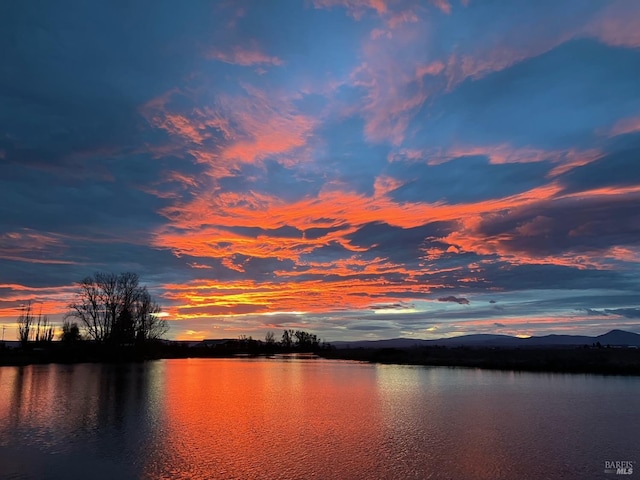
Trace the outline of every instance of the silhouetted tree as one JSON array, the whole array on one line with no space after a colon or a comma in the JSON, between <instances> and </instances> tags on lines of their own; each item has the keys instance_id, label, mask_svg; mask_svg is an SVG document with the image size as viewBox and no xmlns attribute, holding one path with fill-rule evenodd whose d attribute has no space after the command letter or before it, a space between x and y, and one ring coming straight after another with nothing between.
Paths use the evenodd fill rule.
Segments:
<instances>
[{"instance_id":1,"label":"silhouetted tree","mask_svg":"<svg viewBox=\"0 0 640 480\"><path fill-rule=\"evenodd\" d=\"M265 336L265 343L269 346L273 346L275 343L275 336L274 332L270 331L268 331Z\"/></svg>"},{"instance_id":2,"label":"silhouetted tree","mask_svg":"<svg viewBox=\"0 0 640 480\"><path fill-rule=\"evenodd\" d=\"M80 330L76 322L70 322L67 320L65 320L62 327L62 332L60 336L60 340L66 343L72 343L81 340Z\"/></svg>"},{"instance_id":3,"label":"silhouetted tree","mask_svg":"<svg viewBox=\"0 0 640 480\"><path fill-rule=\"evenodd\" d=\"M295 348L299 350L313 350L319 348L320 343L318 337L314 334L301 330L296 330L288 329L283 331L281 343L282 348L289 349Z\"/></svg>"},{"instance_id":4,"label":"silhouetted tree","mask_svg":"<svg viewBox=\"0 0 640 480\"><path fill-rule=\"evenodd\" d=\"M35 320L35 318L32 314L31 301L29 301L23 306L22 311L17 320L18 326L18 338L24 348L30 340L33 332L32 331Z\"/></svg>"},{"instance_id":5,"label":"silhouetted tree","mask_svg":"<svg viewBox=\"0 0 640 480\"><path fill-rule=\"evenodd\" d=\"M294 334L296 341L296 346L300 349L313 349L317 348L319 344L317 336L314 334L300 330L296 330Z\"/></svg>"},{"instance_id":6,"label":"silhouetted tree","mask_svg":"<svg viewBox=\"0 0 640 480\"><path fill-rule=\"evenodd\" d=\"M292 330L284 330L282 336L281 345L285 348L289 349L292 348L294 340L294 336L295 332Z\"/></svg>"},{"instance_id":7,"label":"silhouetted tree","mask_svg":"<svg viewBox=\"0 0 640 480\"><path fill-rule=\"evenodd\" d=\"M69 304L70 311L67 316L77 318L85 328L89 337L94 340L101 343L109 343L117 345L139 343L160 338L168 331L168 326L165 320L159 317L160 307L153 300L145 287L139 285L139 279L136 273L126 272L118 275L111 273L97 273L92 277L85 278L79 285L79 289L74 300Z\"/></svg>"},{"instance_id":8,"label":"silhouetted tree","mask_svg":"<svg viewBox=\"0 0 640 480\"><path fill-rule=\"evenodd\" d=\"M23 347L30 342L34 342L39 344L52 342L54 335L54 327L50 322L48 316L43 315L41 311L37 317L32 313L32 304L30 300L23 308L22 312L18 318L18 337Z\"/></svg>"},{"instance_id":9,"label":"silhouetted tree","mask_svg":"<svg viewBox=\"0 0 640 480\"><path fill-rule=\"evenodd\" d=\"M134 305L133 311L134 325L134 330L136 333L136 340L139 342L162 339L169 329L168 323L162 318L157 315L161 312L161 308L153 299L145 287L141 287L137 301Z\"/></svg>"},{"instance_id":10,"label":"silhouetted tree","mask_svg":"<svg viewBox=\"0 0 640 480\"><path fill-rule=\"evenodd\" d=\"M52 324L51 324L47 315L43 315L41 311L37 317L37 321L35 329L35 343L49 343L53 340L54 334L54 328Z\"/></svg>"}]
</instances>

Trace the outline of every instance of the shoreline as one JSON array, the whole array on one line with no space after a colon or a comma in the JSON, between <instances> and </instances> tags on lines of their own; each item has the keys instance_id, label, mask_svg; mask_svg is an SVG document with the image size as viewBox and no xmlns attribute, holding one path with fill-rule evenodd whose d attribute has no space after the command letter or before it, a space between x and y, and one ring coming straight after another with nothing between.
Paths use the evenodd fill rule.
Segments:
<instances>
[{"instance_id":1,"label":"shoreline","mask_svg":"<svg viewBox=\"0 0 640 480\"><path fill-rule=\"evenodd\" d=\"M395 348L365 348L332 350L321 354L322 358L358 361L381 364L450 367L462 367L521 372L576 373L635 376L640 376L640 350L625 348L546 347L530 348L449 347L418 347L405 349Z\"/></svg>"},{"instance_id":2,"label":"shoreline","mask_svg":"<svg viewBox=\"0 0 640 480\"><path fill-rule=\"evenodd\" d=\"M189 347L161 346L146 349L126 348L111 350L84 343L73 348L57 345L53 348L28 351L0 349L0 366L22 366L48 364L103 363L112 364L164 359L187 358L255 358L291 354L314 354L323 359L355 361L371 363L421 366L462 367L492 370L562 373L584 373L613 375L640 376L640 349L615 348L559 347L535 348L440 347L327 349L311 351L299 351L274 348L268 351L250 351L242 349L225 350Z\"/></svg>"}]
</instances>

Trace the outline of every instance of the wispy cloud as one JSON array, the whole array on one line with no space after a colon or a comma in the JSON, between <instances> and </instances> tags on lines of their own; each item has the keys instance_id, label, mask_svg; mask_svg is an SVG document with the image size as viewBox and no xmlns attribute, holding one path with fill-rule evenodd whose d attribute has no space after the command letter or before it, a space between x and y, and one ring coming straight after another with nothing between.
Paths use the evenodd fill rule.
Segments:
<instances>
[{"instance_id":1,"label":"wispy cloud","mask_svg":"<svg viewBox=\"0 0 640 480\"><path fill-rule=\"evenodd\" d=\"M632 133L640 132L640 115L639 117L627 118L622 119L616 122L611 128L609 134L612 136L622 135Z\"/></svg>"},{"instance_id":2,"label":"wispy cloud","mask_svg":"<svg viewBox=\"0 0 640 480\"><path fill-rule=\"evenodd\" d=\"M247 49L239 46L237 46L229 50L223 50L213 49L208 52L207 56L209 58L236 65L246 66L265 65L270 65L279 66L284 64L283 60L275 56L270 56L262 52L255 46L251 49Z\"/></svg>"}]
</instances>

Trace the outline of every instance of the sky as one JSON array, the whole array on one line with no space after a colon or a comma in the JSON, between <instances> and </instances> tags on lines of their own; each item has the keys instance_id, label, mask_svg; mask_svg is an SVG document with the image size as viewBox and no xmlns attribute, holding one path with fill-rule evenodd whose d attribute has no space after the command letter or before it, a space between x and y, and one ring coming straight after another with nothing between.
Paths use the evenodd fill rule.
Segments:
<instances>
[{"instance_id":1,"label":"sky","mask_svg":"<svg viewBox=\"0 0 640 480\"><path fill-rule=\"evenodd\" d=\"M173 339L264 337L265 332L302 328L328 341L403 337L428 339L475 333L520 335L571 334L599 335L616 328L640 332L640 28L640 2L607 0L342 0L212 1L142 0L136 1L36 0L0 3L0 311L5 339L16 338L16 318L27 301L60 324L80 280L97 272L136 272L161 305Z\"/></svg>"}]
</instances>

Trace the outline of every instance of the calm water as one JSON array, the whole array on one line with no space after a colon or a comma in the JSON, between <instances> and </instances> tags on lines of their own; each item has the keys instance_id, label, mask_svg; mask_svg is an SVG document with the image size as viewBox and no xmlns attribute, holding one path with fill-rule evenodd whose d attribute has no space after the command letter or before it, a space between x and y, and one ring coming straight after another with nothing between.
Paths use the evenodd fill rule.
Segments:
<instances>
[{"instance_id":1,"label":"calm water","mask_svg":"<svg viewBox=\"0 0 640 480\"><path fill-rule=\"evenodd\" d=\"M628 477L604 473L605 460L640 461L640 378L499 372L464 369L383 366L324 360L193 359L160 361L120 366L84 364L67 366L57 365L0 368L0 478L16 479L237 478L394 479L637 478L640 470Z\"/></svg>"}]
</instances>

